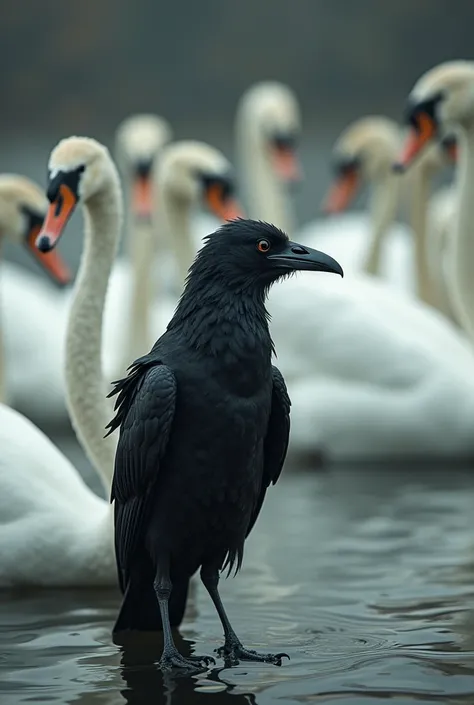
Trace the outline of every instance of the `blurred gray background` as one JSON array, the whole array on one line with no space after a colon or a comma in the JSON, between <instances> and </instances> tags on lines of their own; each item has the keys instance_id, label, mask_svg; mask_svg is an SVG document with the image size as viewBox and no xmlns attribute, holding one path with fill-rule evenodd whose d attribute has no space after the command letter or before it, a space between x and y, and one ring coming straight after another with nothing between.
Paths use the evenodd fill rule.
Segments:
<instances>
[{"instance_id":1,"label":"blurred gray background","mask_svg":"<svg viewBox=\"0 0 474 705\"><path fill-rule=\"evenodd\" d=\"M2 106L0 117L2 146L1 171L21 172L44 184L49 151L59 138L72 134L94 135L112 148L114 131L120 120L137 110L161 113L172 123L176 138L200 138L214 144L232 158L234 112L240 95L252 81L275 78L288 83L298 95L303 112L304 133L300 151L307 179L295 197L301 224L318 216L317 207L329 180L328 160L332 143L346 123L366 113L384 113L399 120L407 93L420 74L442 60L473 57L474 0L252 0L177 0L165 3L154 0L83 0L74 3L55 0L3 0L0 39ZM68 237L61 246L75 266L82 245L79 237ZM6 254L29 265L27 257L9 250Z\"/></svg>"}]
</instances>

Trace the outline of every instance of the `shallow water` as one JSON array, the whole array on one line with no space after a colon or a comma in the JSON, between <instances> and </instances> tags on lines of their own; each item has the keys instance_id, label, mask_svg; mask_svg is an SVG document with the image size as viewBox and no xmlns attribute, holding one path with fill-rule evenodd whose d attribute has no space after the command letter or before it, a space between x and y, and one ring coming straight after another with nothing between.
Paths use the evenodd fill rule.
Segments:
<instances>
[{"instance_id":1,"label":"shallow water","mask_svg":"<svg viewBox=\"0 0 474 705\"><path fill-rule=\"evenodd\" d=\"M121 650L112 643L110 633L120 599L115 592L53 592L2 596L0 607L0 702L9 705L34 702L95 704L135 703L202 704L332 703L358 705L383 702L390 698L397 703L473 703L474 695L474 469L397 467L336 467L321 473L286 470L283 480L271 491L256 529L248 543L243 570L237 578L222 581L222 595L235 628L244 643L252 648L288 652L292 659L280 667L245 663L225 669L220 658L209 672L195 677L165 678L155 666L161 643L147 639ZM181 629L180 650L211 654L221 643L220 624L203 589L198 586Z\"/></svg>"}]
</instances>

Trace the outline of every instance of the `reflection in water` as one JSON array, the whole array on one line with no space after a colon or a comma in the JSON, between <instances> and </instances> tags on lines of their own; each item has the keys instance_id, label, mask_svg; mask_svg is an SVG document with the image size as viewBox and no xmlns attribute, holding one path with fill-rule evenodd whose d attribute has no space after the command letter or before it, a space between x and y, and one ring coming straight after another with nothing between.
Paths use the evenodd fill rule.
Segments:
<instances>
[{"instance_id":1,"label":"reflection in water","mask_svg":"<svg viewBox=\"0 0 474 705\"><path fill-rule=\"evenodd\" d=\"M223 705L230 702L236 705L256 702L254 696L234 693L236 686L221 678L222 668L212 668L200 682L197 677L182 676L164 673L155 667L161 655L163 644L162 639L144 636L123 648L121 663L121 673L125 686L121 692L126 702L132 705L143 705L153 700L156 705L178 703L198 704L208 702L207 698L212 692L214 705ZM175 642L178 649L185 657L194 653L193 643L176 634ZM232 692L232 701L229 696Z\"/></svg>"},{"instance_id":2,"label":"reflection in water","mask_svg":"<svg viewBox=\"0 0 474 705\"><path fill-rule=\"evenodd\" d=\"M292 659L280 668L267 664L243 663L227 669L220 658L208 672L191 678L165 675L155 667L163 648L160 635L138 635L119 648L112 643L110 632L120 599L114 591L53 592L5 594L0 605L0 702L14 705L36 701L93 705L167 703L176 705L266 703L334 702L357 704L383 702L389 697L405 704L419 702L474 703L474 478L472 471L453 468L408 469L377 467L334 468L324 473L287 471L279 486L270 492L255 534L249 539L243 571L236 579L222 580L223 596L241 639L251 647L271 651L288 651ZM208 597L198 584L177 642L182 653L210 653L222 643L221 627Z\"/></svg>"}]
</instances>

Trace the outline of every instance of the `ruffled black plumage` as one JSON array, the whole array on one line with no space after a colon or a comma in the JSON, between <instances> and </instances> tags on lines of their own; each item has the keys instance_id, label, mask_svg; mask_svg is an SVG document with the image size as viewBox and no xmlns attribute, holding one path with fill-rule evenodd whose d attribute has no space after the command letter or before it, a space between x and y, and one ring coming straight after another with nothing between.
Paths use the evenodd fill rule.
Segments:
<instances>
[{"instance_id":1,"label":"ruffled black plumage","mask_svg":"<svg viewBox=\"0 0 474 705\"><path fill-rule=\"evenodd\" d=\"M148 354L131 363L127 377L116 382L109 397L116 397L114 417L108 425L108 433L120 429L111 496L115 504L115 542L120 585L125 597L115 629L159 627L161 622L158 600L153 600L153 590L172 590L168 602L171 624L178 625L183 615L189 578L201 567L211 593L215 578L222 569L238 572L242 564L245 540L256 523L268 487L280 477L288 446L290 402L282 375L270 362L273 350L264 298L272 282L296 268L293 263L310 253L270 224L244 220L228 223L209 237L193 263L181 299L167 329Z\"/></svg>"}]
</instances>

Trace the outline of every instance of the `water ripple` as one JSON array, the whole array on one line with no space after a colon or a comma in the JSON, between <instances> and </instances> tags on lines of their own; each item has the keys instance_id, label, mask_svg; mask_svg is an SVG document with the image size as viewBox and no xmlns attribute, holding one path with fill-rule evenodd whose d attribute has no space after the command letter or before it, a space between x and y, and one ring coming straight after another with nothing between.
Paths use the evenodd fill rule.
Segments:
<instances>
[{"instance_id":1,"label":"water ripple","mask_svg":"<svg viewBox=\"0 0 474 705\"><path fill-rule=\"evenodd\" d=\"M234 580L222 580L222 596L236 630L245 644L266 651L287 651L292 659L279 668L266 664L244 663L227 669L221 660L208 673L192 678L165 678L156 667L162 643L149 640L123 652L111 643L110 630L120 599L115 592L54 592L6 594L0 605L0 701L12 705L35 702L74 703L81 705L149 704L200 705L213 699L216 705L323 702L355 705L393 700L398 703L474 703L474 475L465 472L421 473L393 471L338 468L324 475L288 473L271 494L247 547L243 572ZM222 643L221 628L205 590L197 589L182 629L179 645L182 650L209 654Z\"/></svg>"}]
</instances>

